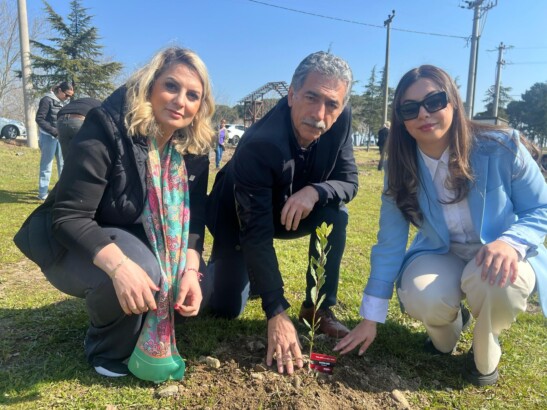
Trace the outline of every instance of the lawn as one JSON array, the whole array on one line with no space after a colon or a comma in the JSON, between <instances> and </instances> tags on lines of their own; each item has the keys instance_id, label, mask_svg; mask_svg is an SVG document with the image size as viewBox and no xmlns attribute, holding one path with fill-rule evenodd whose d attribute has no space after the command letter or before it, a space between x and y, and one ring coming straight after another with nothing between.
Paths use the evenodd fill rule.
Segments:
<instances>
[{"instance_id":1,"label":"lawn","mask_svg":"<svg viewBox=\"0 0 547 410\"><path fill-rule=\"evenodd\" d=\"M158 386L129 377L114 380L97 376L85 361L82 344L87 325L84 302L59 293L46 281L40 271L17 250L11 240L21 223L39 203L36 196L39 151L1 142L0 146L0 308L0 407L10 409L63 408L159 408L374 408L547 409L547 322L538 308L536 295L530 300L528 313L521 315L510 330L501 335L503 354L500 366L500 381L496 387L476 388L463 381L459 371L463 363L463 356L471 344L471 331L463 334L455 354L447 358L432 358L421 351L426 335L421 325L399 311L397 301L392 299L387 323L380 326L376 341L363 358L353 355L340 357L333 379L313 378L304 370L297 372L300 382L269 370L256 376L252 365L265 355L263 351L255 352L249 346L250 341L264 341L266 330L264 316L258 300L250 301L242 318L230 322L202 316L177 324L177 338L179 349L188 362L188 376L181 382L171 382ZM341 278L336 315L348 325L355 326L359 321L358 310L362 291L368 275L370 250L376 239L383 174L376 170L378 150L357 149L356 154L360 177L360 189L357 197L349 204L350 218L346 250L341 268ZM295 322L303 295L307 240L275 242L286 286L286 294L292 306L288 312ZM199 360L200 356L214 356L221 359L221 369L207 369ZM327 354L334 345L334 340L321 339L317 346ZM178 393L162 396L159 390L169 386L178 386ZM396 401L394 390L402 394L406 401ZM210 251L211 237L207 236L206 252ZM299 333L306 334L305 328L298 326Z\"/></svg>"}]
</instances>

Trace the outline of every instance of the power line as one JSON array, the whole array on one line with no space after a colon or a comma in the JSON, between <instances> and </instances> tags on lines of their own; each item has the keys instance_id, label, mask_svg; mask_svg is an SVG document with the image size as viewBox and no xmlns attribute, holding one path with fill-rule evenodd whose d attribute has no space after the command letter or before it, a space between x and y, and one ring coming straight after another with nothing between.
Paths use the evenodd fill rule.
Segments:
<instances>
[{"instance_id":1,"label":"power line","mask_svg":"<svg viewBox=\"0 0 547 410\"><path fill-rule=\"evenodd\" d=\"M547 61L536 61L534 62L506 62L507 65L522 65L543 64L547 64Z\"/></svg>"},{"instance_id":2,"label":"power line","mask_svg":"<svg viewBox=\"0 0 547 410\"><path fill-rule=\"evenodd\" d=\"M312 16L346 23L377 28L383 29L384 26L361 22L353 20L346 19L314 13L290 8L272 4L261 1L255 0L249 0L247 1L266 6L280 9L288 11ZM453 38L462 39L467 41L469 37L463 36L452 35L439 33L425 32L406 29L391 28L391 30L410 33L433 36Z\"/></svg>"},{"instance_id":3,"label":"power line","mask_svg":"<svg viewBox=\"0 0 547 410\"><path fill-rule=\"evenodd\" d=\"M513 47L516 49L547 49L547 46L537 46L535 47Z\"/></svg>"}]
</instances>

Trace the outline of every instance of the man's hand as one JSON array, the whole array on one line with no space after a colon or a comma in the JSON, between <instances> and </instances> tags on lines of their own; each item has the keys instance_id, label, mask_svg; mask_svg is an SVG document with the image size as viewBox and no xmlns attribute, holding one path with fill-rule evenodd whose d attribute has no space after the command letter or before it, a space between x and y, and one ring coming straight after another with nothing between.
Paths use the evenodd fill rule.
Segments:
<instances>
[{"instance_id":1,"label":"man's hand","mask_svg":"<svg viewBox=\"0 0 547 410\"><path fill-rule=\"evenodd\" d=\"M482 247L476 255L475 260L477 266L483 265L481 276L484 281L489 280L490 285L494 285L499 278L498 287L504 287L508 278L513 284L518 276L518 267L519 255L517 251L507 243L501 240L497 240Z\"/></svg>"},{"instance_id":2,"label":"man's hand","mask_svg":"<svg viewBox=\"0 0 547 410\"><path fill-rule=\"evenodd\" d=\"M303 368L303 362L300 345L297 333L294 326L286 313L283 312L268 320L268 337L267 360L267 365L271 366L273 362L274 354L277 362L278 373L283 373L285 366L288 374L292 374L294 370L294 363L299 368Z\"/></svg>"},{"instance_id":3,"label":"man's hand","mask_svg":"<svg viewBox=\"0 0 547 410\"><path fill-rule=\"evenodd\" d=\"M358 354L362 356L375 339L377 333L376 326L376 322L365 319L347 335L334 347L333 351L340 351L341 354L345 354L351 351L360 344L362 343L358 353Z\"/></svg>"},{"instance_id":4,"label":"man's hand","mask_svg":"<svg viewBox=\"0 0 547 410\"><path fill-rule=\"evenodd\" d=\"M312 186L306 186L289 197L282 210L281 215L281 224L284 225L287 231L291 230L297 230L300 220L304 219L308 216L319 199L319 195L316 189Z\"/></svg>"}]
</instances>

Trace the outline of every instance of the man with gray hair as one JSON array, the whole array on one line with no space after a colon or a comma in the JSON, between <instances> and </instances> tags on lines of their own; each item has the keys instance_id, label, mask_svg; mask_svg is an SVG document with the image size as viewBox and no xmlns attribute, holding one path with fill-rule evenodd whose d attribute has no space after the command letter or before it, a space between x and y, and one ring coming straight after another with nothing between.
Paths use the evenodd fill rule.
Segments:
<instances>
[{"instance_id":1,"label":"man with gray hair","mask_svg":"<svg viewBox=\"0 0 547 410\"><path fill-rule=\"evenodd\" d=\"M351 134L351 109L347 107L352 83L352 73L347 63L340 58L326 52L316 52L305 58L295 71L287 97L282 98L275 107L245 132L232 158L217 175L208 203L208 227L214 237L213 250L203 283L205 307L209 307L218 316L233 318L242 313L250 293L260 296L268 322L267 364L271 365L275 356L278 371L292 373L295 367L303 366L298 336L295 328L285 311L290 306L284 295L283 283L274 247L274 238L285 239L310 236L308 263L311 256L317 257L315 228L322 223L333 224L333 230L328 239L329 252L326 267L326 281L320 292L326 296L321 306L314 307L310 292L314 284L308 265L306 293L299 315L300 320L306 319L310 323L315 309L317 318L321 317L319 331L338 338L345 336L349 331L334 315L330 308L336 304L340 265L345 245L348 214L345 204L356 196L358 185L358 174L353 154Z\"/></svg>"}]
</instances>

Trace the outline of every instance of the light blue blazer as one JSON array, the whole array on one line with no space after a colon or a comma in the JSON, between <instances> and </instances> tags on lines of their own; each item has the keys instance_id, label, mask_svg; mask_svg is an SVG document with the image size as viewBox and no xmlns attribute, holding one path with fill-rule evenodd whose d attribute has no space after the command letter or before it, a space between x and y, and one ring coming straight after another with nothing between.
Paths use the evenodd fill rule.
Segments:
<instances>
[{"instance_id":1,"label":"light blue blazer","mask_svg":"<svg viewBox=\"0 0 547 410\"><path fill-rule=\"evenodd\" d=\"M471 155L471 163L475 178L468 195L468 200L474 227L483 244L491 243L502 235L507 235L529 246L526 258L534 269L543 313L547 316L547 251L543 243L547 232L547 184L537 164L519 140L516 131L510 135L498 131L487 133L477 140ZM371 253L371 274L365 289L366 294L385 299L391 298L395 284L408 264L417 256L430 253L443 254L448 252L450 244L449 233L431 176L421 156L417 152L420 180L418 195L419 204L423 214L423 223L407 250L409 225L392 199L383 193L380 217L380 229Z\"/></svg>"}]
</instances>

